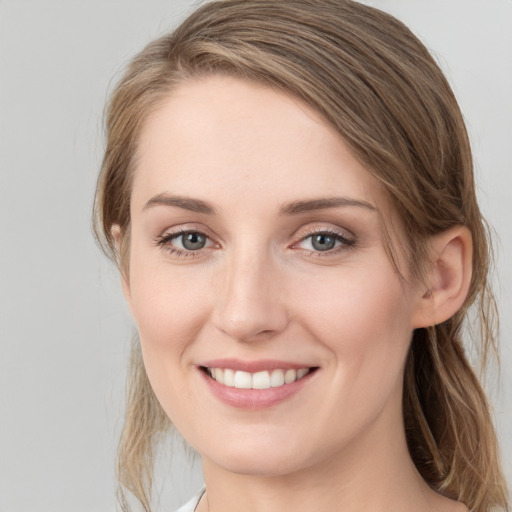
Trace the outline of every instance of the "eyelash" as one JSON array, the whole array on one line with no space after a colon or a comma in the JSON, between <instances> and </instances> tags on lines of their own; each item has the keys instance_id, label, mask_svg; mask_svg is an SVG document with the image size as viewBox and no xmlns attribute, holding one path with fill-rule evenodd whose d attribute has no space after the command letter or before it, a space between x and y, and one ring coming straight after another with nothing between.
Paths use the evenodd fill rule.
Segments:
<instances>
[{"instance_id":1,"label":"eyelash","mask_svg":"<svg viewBox=\"0 0 512 512\"><path fill-rule=\"evenodd\" d=\"M336 242L340 242L340 245L329 250L323 251L304 249L310 256L321 258L322 257L327 257L336 255L344 251L353 249L356 244L356 240L345 235L333 229L317 228L318 229L309 230L303 233L298 233L299 241L292 245L296 246L310 238L319 235L326 235L332 237Z\"/></svg>"},{"instance_id":2,"label":"eyelash","mask_svg":"<svg viewBox=\"0 0 512 512\"><path fill-rule=\"evenodd\" d=\"M166 233L157 237L155 241L155 244L164 250L175 256L180 257L194 257L198 256L202 249L194 250L184 250L174 247L171 242L175 239L188 234L197 234L203 236L208 240L212 240L206 234L198 230L190 229L184 229L171 233Z\"/></svg>"},{"instance_id":3,"label":"eyelash","mask_svg":"<svg viewBox=\"0 0 512 512\"><path fill-rule=\"evenodd\" d=\"M326 257L335 255L342 251L353 249L356 244L356 240L340 233L337 230L320 228L298 234L299 240L292 245L294 247L316 235L326 235L334 238L336 242L340 242L340 246L324 251L319 251L304 249L308 254L317 257ZM195 257L199 255L204 248L196 250L184 250L174 247L171 242L181 236L192 234L197 234L202 236L211 241L210 237L200 230L188 229L184 229L171 233L167 233L158 236L155 240L155 244L159 247L165 250L171 254L178 257Z\"/></svg>"}]
</instances>

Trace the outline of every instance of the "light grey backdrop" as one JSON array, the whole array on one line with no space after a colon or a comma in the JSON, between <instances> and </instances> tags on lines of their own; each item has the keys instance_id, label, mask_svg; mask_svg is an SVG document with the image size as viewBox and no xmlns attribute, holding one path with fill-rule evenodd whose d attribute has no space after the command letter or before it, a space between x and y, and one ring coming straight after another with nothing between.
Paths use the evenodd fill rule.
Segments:
<instances>
[{"instance_id":1,"label":"light grey backdrop","mask_svg":"<svg viewBox=\"0 0 512 512\"><path fill-rule=\"evenodd\" d=\"M121 419L125 363L132 327L120 293L116 272L95 247L90 230L90 215L94 186L103 146L101 119L105 97L126 61L147 42L175 24L198 3L186 0L0 0L0 512L106 512L115 510L113 459ZM503 364L501 390L492 393L507 474L512 476L512 346L512 221L512 0L367 0L369 4L397 15L411 26L437 56L454 87L467 120L475 151L479 194L485 214L499 233L497 279L502 319L502 350ZM188 469L181 455L172 468L172 483L162 497L161 511L170 511L196 489L201 481L198 467Z\"/></svg>"}]
</instances>

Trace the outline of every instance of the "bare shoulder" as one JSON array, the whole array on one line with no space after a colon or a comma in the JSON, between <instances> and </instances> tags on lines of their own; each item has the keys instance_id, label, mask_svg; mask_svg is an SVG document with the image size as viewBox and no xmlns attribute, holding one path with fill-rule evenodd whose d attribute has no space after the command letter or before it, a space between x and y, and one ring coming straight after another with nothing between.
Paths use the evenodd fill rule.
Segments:
<instances>
[{"instance_id":1,"label":"bare shoulder","mask_svg":"<svg viewBox=\"0 0 512 512\"><path fill-rule=\"evenodd\" d=\"M446 497L441 495L434 491L430 496L429 510L433 512L470 512L467 506L463 503Z\"/></svg>"},{"instance_id":2,"label":"bare shoulder","mask_svg":"<svg viewBox=\"0 0 512 512\"><path fill-rule=\"evenodd\" d=\"M439 509L443 512L470 512L467 506L463 503L452 500L448 500L449 502L445 508L441 509Z\"/></svg>"},{"instance_id":3,"label":"bare shoulder","mask_svg":"<svg viewBox=\"0 0 512 512\"><path fill-rule=\"evenodd\" d=\"M468 508L465 504L442 496L440 502L437 509L434 509L440 512L470 512Z\"/></svg>"}]
</instances>

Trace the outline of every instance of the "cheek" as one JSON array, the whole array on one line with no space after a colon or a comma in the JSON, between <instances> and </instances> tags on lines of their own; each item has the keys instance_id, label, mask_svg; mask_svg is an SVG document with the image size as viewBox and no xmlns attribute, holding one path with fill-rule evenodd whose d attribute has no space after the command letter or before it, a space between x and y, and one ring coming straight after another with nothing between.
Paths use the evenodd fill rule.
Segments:
<instances>
[{"instance_id":1,"label":"cheek","mask_svg":"<svg viewBox=\"0 0 512 512\"><path fill-rule=\"evenodd\" d=\"M144 254L139 255L134 254L132 258L130 276L131 304L132 313L139 330L143 351L151 351L160 352L164 350L172 350L173 354L179 355L184 351L188 343L196 337L210 312L212 300L212 285L206 273L188 271L176 271L172 267L161 262L152 262L144 258Z\"/></svg>"},{"instance_id":2,"label":"cheek","mask_svg":"<svg viewBox=\"0 0 512 512\"><path fill-rule=\"evenodd\" d=\"M290 295L295 298L296 309L301 311L295 316L305 319L313 330L321 332L320 338L334 340L339 337L340 343L333 343L337 350L343 352L344 348L351 349L362 349L369 344L385 344L391 342L394 334L399 337L405 331L412 331L411 295L406 286L402 285L397 275L391 269L387 261L380 266L361 266L361 268L349 267L323 275L314 275L301 280Z\"/></svg>"},{"instance_id":3,"label":"cheek","mask_svg":"<svg viewBox=\"0 0 512 512\"><path fill-rule=\"evenodd\" d=\"M363 403L371 404L384 399L402 379L402 369L412 335L411 318L412 313L410 295L386 262L382 269L376 268L374 272L359 272L355 269L349 269L334 278L318 281L296 290L297 304L308 305L296 316L303 319L302 326L328 349L329 354L327 365L333 373L333 386L345 395L344 400L356 406Z\"/></svg>"},{"instance_id":4,"label":"cheek","mask_svg":"<svg viewBox=\"0 0 512 512\"><path fill-rule=\"evenodd\" d=\"M183 272L173 272L169 266L158 264L147 264L147 259L142 266L138 257L134 255L132 259L130 284L132 313L138 329L145 369L156 396L169 417L178 429L186 432L187 424L182 425L180 418L187 418L194 423L193 419L198 415L197 408L192 407L194 397L187 382L190 371L190 349L197 338L209 314L211 299L208 294L208 288L212 286L202 278Z\"/></svg>"}]
</instances>

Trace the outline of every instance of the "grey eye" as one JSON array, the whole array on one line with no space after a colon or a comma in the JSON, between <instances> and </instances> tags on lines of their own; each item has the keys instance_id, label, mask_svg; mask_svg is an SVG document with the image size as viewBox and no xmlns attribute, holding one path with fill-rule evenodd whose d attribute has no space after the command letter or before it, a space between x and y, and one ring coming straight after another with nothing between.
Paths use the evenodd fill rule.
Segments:
<instances>
[{"instance_id":1,"label":"grey eye","mask_svg":"<svg viewBox=\"0 0 512 512\"><path fill-rule=\"evenodd\" d=\"M335 246L337 241L335 237L331 235L327 234L317 234L311 236L311 244L313 248L317 251L327 251L333 249Z\"/></svg>"},{"instance_id":2,"label":"grey eye","mask_svg":"<svg viewBox=\"0 0 512 512\"><path fill-rule=\"evenodd\" d=\"M190 232L181 235L181 242L184 249L193 251L195 250L199 250L205 247L207 241L207 237L197 232Z\"/></svg>"}]
</instances>

